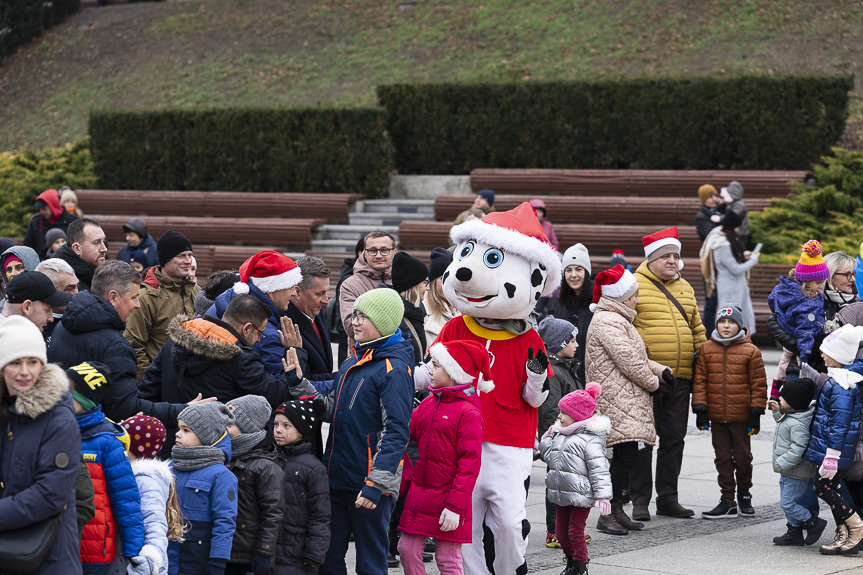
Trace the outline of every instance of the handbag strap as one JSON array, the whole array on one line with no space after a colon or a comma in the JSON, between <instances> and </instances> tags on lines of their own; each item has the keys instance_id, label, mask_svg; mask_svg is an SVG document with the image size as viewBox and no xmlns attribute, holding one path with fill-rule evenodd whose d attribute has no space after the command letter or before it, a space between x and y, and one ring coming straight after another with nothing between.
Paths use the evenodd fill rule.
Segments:
<instances>
[{"instance_id":1,"label":"handbag strap","mask_svg":"<svg viewBox=\"0 0 863 575\"><path fill-rule=\"evenodd\" d=\"M683 307L675 297L668 291L666 287L659 282L646 276L648 280L662 292L674 305L680 313L687 325L689 325L689 321Z\"/></svg>"}]
</instances>

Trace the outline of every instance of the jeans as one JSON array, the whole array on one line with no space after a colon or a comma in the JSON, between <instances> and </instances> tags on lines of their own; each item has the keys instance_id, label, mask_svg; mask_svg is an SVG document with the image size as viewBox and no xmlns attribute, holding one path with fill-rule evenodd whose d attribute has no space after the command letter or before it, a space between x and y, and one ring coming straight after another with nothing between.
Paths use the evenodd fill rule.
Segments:
<instances>
[{"instance_id":1,"label":"jeans","mask_svg":"<svg viewBox=\"0 0 863 575\"><path fill-rule=\"evenodd\" d=\"M360 575L388 575L388 567L386 558L388 547L388 535L387 530L391 514L395 504L393 497L382 495L375 509L356 508L354 504L360 492L358 491L331 490L331 541L324 562L319 571L320 575L346 575L347 571L345 559L349 545L350 534L354 534L357 549L355 574Z\"/></svg>"},{"instance_id":2,"label":"jeans","mask_svg":"<svg viewBox=\"0 0 863 575\"><path fill-rule=\"evenodd\" d=\"M780 505L785 515L787 523L792 526L799 526L806 521L813 515L810 511L800 503L801 496L809 487L809 481L782 476L780 476L780 492L781 494Z\"/></svg>"}]
</instances>

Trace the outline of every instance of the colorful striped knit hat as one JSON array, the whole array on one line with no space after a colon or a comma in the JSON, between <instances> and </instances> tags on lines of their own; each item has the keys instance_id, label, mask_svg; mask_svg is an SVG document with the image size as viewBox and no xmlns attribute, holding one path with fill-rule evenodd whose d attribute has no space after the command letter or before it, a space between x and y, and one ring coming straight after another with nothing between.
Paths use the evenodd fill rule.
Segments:
<instances>
[{"instance_id":1,"label":"colorful striped knit hat","mask_svg":"<svg viewBox=\"0 0 863 575\"><path fill-rule=\"evenodd\" d=\"M795 268L795 279L801 282L810 281L824 281L830 278L830 272L822 256L822 249L820 243L815 240L810 240L802 246L802 255Z\"/></svg>"}]
</instances>

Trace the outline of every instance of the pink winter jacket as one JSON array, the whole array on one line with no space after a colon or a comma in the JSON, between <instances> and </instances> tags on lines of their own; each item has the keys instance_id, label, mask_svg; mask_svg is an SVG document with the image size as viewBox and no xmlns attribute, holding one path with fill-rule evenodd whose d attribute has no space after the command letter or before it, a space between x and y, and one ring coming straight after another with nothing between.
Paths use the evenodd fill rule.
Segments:
<instances>
[{"instance_id":1,"label":"pink winter jacket","mask_svg":"<svg viewBox=\"0 0 863 575\"><path fill-rule=\"evenodd\" d=\"M471 513L472 507L472 493L480 468L483 431L483 419L478 392L468 384L443 389L440 394L431 393L412 414L410 439L418 442L419 460L413 465L413 475L399 527L404 532L457 543L470 543L472 539ZM441 532L439 522L444 507L460 516L459 526L453 531Z\"/></svg>"}]
</instances>

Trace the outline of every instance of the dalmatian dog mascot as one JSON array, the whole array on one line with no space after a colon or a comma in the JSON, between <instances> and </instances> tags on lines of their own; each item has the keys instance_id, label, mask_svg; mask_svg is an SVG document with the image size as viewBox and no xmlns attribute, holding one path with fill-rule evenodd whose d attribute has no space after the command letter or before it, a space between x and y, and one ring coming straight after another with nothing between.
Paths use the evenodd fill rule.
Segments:
<instances>
[{"instance_id":1,"label":"dalmatian dog mascot","mask_svg":"<svg viewBox=\"0 0 863 575\"><path fill-rule=\"evenodd\" d=\"M525 202L512 211L491 213L481 220L473 220L453 227L451 237L456 245L453 261L443 275L443 291L448 301L464 315L452 319L442 329L435 343L463 340L476 341L488 350L495 389L479 395L485 420L482 450L482 464L473 494L472 512L473 542L463 547L464 570L467 575L484 575L488 573L483 547L483 519L494 535L494 572L500 575L511 575L526 572L525 553L528 540L523 525L526 515L525 483L531 472L538 413L537 409L547 397L546 378L551 373L542 340L527 320L540 296L554 292L561 280L561 263L556 251L549 242L532 206ZM415 371L417 388L428 387L426 369Z\"/></svg>"}]
</instances>

